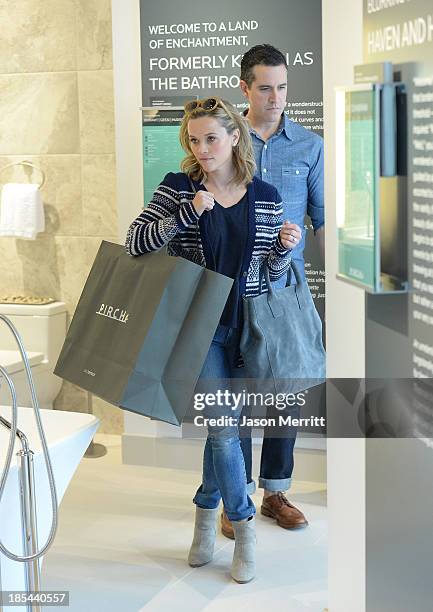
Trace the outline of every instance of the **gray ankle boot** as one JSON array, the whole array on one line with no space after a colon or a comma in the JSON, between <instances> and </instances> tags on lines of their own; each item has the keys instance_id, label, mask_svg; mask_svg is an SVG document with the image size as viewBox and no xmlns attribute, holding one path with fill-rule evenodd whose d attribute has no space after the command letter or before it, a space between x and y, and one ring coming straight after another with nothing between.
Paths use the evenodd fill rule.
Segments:
<instances>
[{"instance_id":1,"label":"gray ankle boot","mask_svg":"<svg viewBox=\"0 0 433 612\"><path fill-rule=\"evenodd\" d=\"M199 567L206 564L212 560L216 535L216 518L218 509L204 509L196 506L195 524L193 540L189 553L188 560L188 564L192 567Z\"/></svg>"},{"instance_id":2,"label":"gray ankle boot","mask_svg":"<svg viewBox=\"0 0 433 612\"><path fill-rule=\"evenodd\" d=\"M235 537L235 547L231 571L231 575L234 580L239 583L246 583L251 581L255 576L256 567L255 566L255 549L256 545L255 524L254 516L249 519L238 521L232 521Z\"/></svg>"}]
</instances>

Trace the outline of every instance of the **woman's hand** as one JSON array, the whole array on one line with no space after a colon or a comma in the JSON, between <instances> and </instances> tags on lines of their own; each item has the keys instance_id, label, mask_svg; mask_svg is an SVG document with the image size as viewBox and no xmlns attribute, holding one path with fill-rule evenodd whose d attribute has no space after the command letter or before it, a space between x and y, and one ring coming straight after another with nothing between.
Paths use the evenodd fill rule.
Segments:
<instances>
[{"instance_id":1,"label":"woman's hand","mask_svg":"<svg viewBox=\"0 0 433 612\"><path fill-rule=\"evenodd\" d=\"M199 217L201 216L204 211L209 211L213 209L214 205L214 194L210 192L201 190L196 193L192 203Z\"/></svg>"},{"instance_id":2,"label":"woman's hand","mask_svg":"<svg viewBox=\"0 0 433 612\"><path fill-rule=\"evenodd\" d=\"M285 249L291 249L295 248L300 241L302 236L301 229L297 224L291 224L287 219L283 224L283 225L279 233L280 240Z\"/></svg>"}]
</instances>

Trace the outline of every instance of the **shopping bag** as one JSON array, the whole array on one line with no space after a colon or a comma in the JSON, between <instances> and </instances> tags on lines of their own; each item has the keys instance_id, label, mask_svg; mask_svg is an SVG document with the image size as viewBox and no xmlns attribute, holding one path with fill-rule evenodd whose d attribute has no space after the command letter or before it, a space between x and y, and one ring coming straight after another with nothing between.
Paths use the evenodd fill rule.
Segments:
<instances>
[{"instance_id":1,"label":"shopping bag","mask_svg":"<svg viewBox=\"0 0 433 612\"><path fill-rule=\"evenodd\" d=\"M54 371L57 375L121 408L160 420L179 425L190 407L196 384L230 290L233 280L182 258L170 256L160 251L136 257L129 256L122 246L103 241L84 287Z\"/></svg>"}]
</instances>

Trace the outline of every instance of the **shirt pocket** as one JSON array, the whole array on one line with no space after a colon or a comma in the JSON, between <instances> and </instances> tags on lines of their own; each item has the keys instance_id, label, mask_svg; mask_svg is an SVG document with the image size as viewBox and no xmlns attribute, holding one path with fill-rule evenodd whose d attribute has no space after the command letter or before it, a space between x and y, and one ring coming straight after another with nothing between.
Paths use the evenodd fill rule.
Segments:
<instances>
[{"instance_id":1,"label":"shirt pocket","mask_svg":"<svg viewBox=\"0 0 433 612\"><path fill-rule=\"evenodd\" d=\"M284 202L295 205L298 204L304 204L307 202L308 194L307 177L308 179L309 168L304 166L296 167L297 166L282 167L282 197Z\"/></svg>"}]
</instances>

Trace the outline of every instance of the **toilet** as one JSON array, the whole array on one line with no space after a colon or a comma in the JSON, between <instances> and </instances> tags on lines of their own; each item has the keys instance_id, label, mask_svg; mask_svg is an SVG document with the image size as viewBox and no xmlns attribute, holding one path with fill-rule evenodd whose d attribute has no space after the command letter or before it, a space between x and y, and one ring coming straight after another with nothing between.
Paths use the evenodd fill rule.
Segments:
<instances>
[{"instance_id":1,"label":"toilet","mask_svg":"<svg viewBox=\"0 0 433 612\"><path fill-rule=\"evenodd\" d=\"M53 371L66 335L67 321L66 305L62 302L53 302L45 305L15 304L0 304L0 314L6 315L17 329L22 339L30 364L39 404L41 408L49 409L53 407L53 403L61 388L62 380L53 374ZM0 364L5 368L12 379L16 389L18 406L31 406L31 395L23 362L15 339L6 323L0 320ZM11 405L11 398L7 384L0 379L0 405Z\"/></svg>"}]
</instances>

